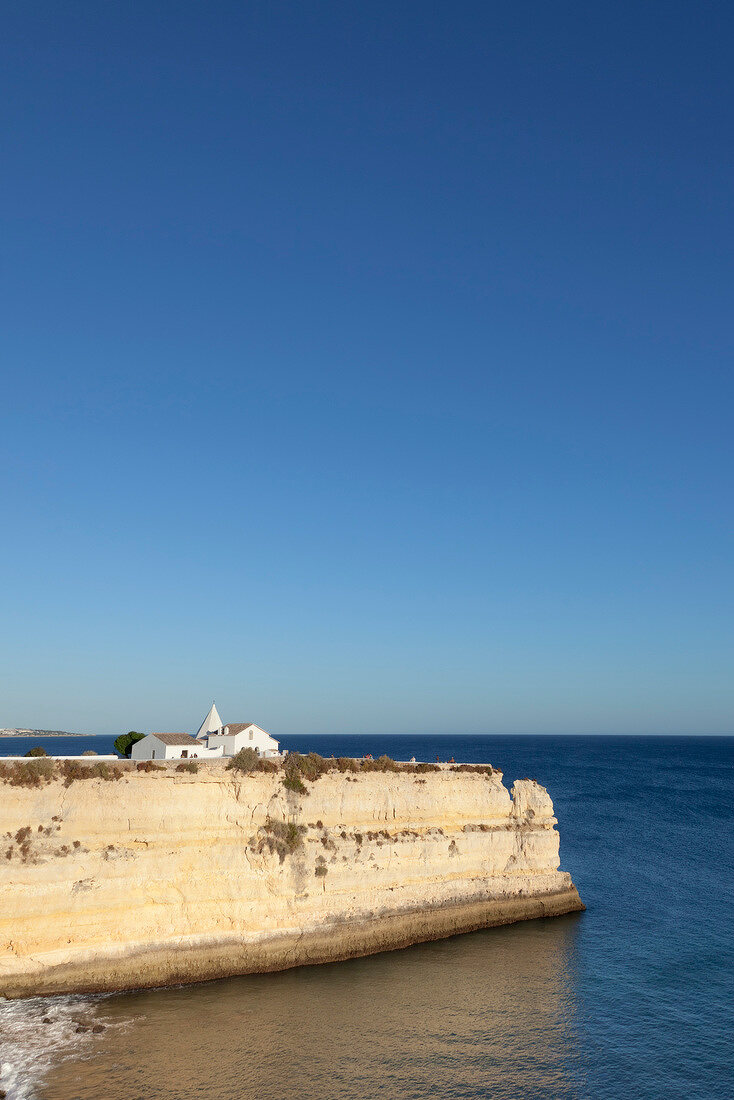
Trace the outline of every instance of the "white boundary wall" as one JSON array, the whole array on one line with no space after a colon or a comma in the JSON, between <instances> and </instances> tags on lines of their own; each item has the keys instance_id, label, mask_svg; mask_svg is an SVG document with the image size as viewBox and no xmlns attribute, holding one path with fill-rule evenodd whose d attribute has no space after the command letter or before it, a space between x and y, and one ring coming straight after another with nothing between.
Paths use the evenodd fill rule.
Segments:
<instances>
[{"instance_id":1,"label":"white boundary wall","mask_svg":"<svg viewBox=\"0 0 734 1100\"><path fill-rule=\"evenodd\" d=\"M58 756L49 754L44 757L14 756L4 756L0 755L0 763L7 761L30 761L36 759L46 759L54 761L61 760L75 760L92 762L101 761L117 761L123 759L115 755L105 755L101 754L93 756L85 756L81 755L69 756L62 755Z\"/></svg>"}]
</instances>

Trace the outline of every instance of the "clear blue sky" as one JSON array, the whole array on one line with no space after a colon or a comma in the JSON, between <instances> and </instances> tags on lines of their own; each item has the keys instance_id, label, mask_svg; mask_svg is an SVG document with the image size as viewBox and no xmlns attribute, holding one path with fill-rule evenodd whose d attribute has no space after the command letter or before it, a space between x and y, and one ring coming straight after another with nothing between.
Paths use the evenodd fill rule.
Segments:
<instances>
[{"instance_id":1,"label":"clear blue sky","mask_svg":"<svg viewBox=\"0 0 734 1100\"><path fill-rule=\"evenodd\" d=\"M734 12L728 3L216 2L5 4L0 49L2 137L2 294L0 723L98 732L196 727L214 697L225 720L255 720L274 732L734 732L732 545L732 381Z\"/></svg>"}]
</instances>

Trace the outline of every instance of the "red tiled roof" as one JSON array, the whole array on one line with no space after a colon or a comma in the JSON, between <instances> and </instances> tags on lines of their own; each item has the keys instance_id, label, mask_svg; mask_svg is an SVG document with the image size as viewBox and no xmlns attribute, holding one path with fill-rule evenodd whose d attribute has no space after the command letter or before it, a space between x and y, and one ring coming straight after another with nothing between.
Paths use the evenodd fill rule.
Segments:
<instances>
[{"instance_id":1,"label":"red tiled roof","mask_svg":"<svg viewBox=\"0 0 734 1100\"><path fill-rule=\"evenodd\" d=\"M191 744L198 745L196 739L189 734L183 733L160 733L156 732L151 734L167 745L187 745Z\"/></svg>"},{"instance_id":2,"label":"red tiled roof","mask_svg":"<svg viewBox=\"0 0 734 1100\"><path fill-rule=\"evenodd\" d=\"M224 723L223 731L228 728L230 736L243 731L254 725L253 721L243 723Z\"/></svg>"}]
</instances>

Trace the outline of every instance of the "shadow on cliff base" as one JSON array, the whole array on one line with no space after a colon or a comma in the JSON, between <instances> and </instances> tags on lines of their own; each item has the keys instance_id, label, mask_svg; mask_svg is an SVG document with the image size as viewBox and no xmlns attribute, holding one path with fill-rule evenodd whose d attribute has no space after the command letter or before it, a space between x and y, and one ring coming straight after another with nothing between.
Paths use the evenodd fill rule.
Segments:
<instances>
[{"instance_id":1,"label":"shadow on cliff base","mask_svg":"<svg viewBox=\"0 0 734 1100\"><path fill-rule=\"evenodd\" d=\"M580 914L478 932L404 950L336 964L116 996L104 1000L104 1015L129 1020L128 1026L109 1043L103 1038L92 1061L63 1064L54 1076L48 1100L131 1100L233 1100L295 1100L363 1100L370 1097L492 1096L495 1100L554 1096L558 1100L579 1096L582 1080L575 1031L576 941Z\"/></svg>"}]
</instances>

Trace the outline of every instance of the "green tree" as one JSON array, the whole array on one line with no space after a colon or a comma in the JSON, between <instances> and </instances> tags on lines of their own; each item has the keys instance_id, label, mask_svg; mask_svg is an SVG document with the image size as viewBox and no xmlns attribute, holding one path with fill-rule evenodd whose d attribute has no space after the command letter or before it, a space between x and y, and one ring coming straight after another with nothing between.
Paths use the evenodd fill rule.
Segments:
<instances>
[{"instance_id":1,"label":"green tree","mask_svg":"<svg viewBox=\"0 0 734 1100\"><path fill-rule=\"evenodd\" d=\"M35 746L28 751L25 755L27 757L45 757L49 755L46 750L40 746Z\"/></svg>"},{"instance_id":2,"label":"green tree","mask_svg":"<svg viewBox=\"0 0 734 1100\"><path fill-rule=\"evenodd\" d=\"M135 731L130 731L126 734L120 735L114 742L114 747L120 756L130 758L133 745L146 735Z\"/></svg>"}]
</instances>

